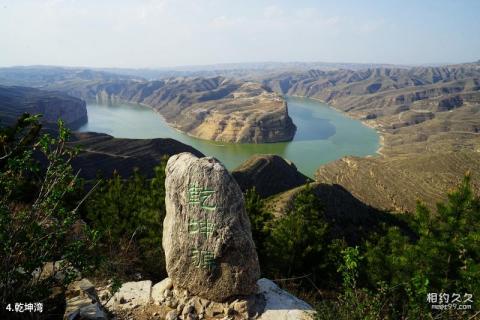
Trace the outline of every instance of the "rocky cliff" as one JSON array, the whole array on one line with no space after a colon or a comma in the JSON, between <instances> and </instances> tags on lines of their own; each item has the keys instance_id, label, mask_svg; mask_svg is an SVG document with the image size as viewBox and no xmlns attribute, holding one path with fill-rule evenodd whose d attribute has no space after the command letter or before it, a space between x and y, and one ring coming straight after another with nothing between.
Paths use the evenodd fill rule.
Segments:
<instances>
[{"instance_id":1,"label":"rocky cliff","mask_svg":"<svg viewBox=\"0 0 480 320\"><path fill-rule=\"evenodd\" d=\"M293 138L296 128L288 114L287 104L282 96L269 90L258 83L237 81L219 77L214 78L174 79L158 81L79 81L55 83L51 87L86 100L94 100L100 103L112 103L125 102L143 104L151 107L158 111L170 125L181 131L198 138L217 141L240 143L258 143L288 141Z\"/></svg>"},{"instance_id":2,"label":"rocky cliff","mask_svg":"<svg viewBox=\"0 0 480 320\"><path fill-rule=\"evenodd\" d=\"M14 123L17 118L23 113L38 114L42 114L42 121L45 123L55 123L58 119L62 119L70 128L76 128L88 121L87 111L85 102L79 99L67 95L63 93L39 90L33 88L0 86L0 118L3 124L9 125Z\"/></svg>"},{"instance_id":3,"label":"rocky cliff","mask_svg":"<svg viewBox=\"0 0 480 320\"><path fill-rule=\"evenodd\" d=\"M452 151L461 148L475 150L480 147L480 63L436 67L394 68L376 68L360 70L333 70L329 71L313 70L306 72L288 72L257 79L277 92L322 100L353 117L361 120L380 131L383 137L382 153L391 155L422 152L436 150Z\"/></svg>"}]
</instances>

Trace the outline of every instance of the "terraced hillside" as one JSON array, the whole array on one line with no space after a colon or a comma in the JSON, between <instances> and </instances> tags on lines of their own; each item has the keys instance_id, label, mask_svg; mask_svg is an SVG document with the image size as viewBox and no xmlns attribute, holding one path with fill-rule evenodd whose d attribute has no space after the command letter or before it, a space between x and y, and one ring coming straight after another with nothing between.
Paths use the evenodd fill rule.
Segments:
<instances>
[{"instance_id":1,"label":"terraced hillside","mask_svg":"<svg viewBox=\"0 0 480 320\"><path fill-rule=\"evenodd\" d=\"M391 157L372 157L368 158L348 157L332 162L319 168L316 173L316 181L332 185L340 185L362 202L379 209L397 211L414 211L418 200L433 209L436 203L445 200L446 192L456 187L467 172L471 174L474 190L480 190L480 152L460 151L459 152L414 154Z\"/></svg>"},{"instance_id":2,"label":"terraced hillside","mask_svg":"<svg viewBox=\"0 0 480 320\"><path fill-rule=\"evenodd\" d=\"M345 190L361 202L378 209L397 211L414 211L418 199L431 208L438 202L444 200L446 193L457 184L466 172L470 171L476 192L480 191L480 90L480 62L441 67L395 68L381 68L358 70L311 71L307 72L285 73L261 79L264 84L283 94L303 96L319 99L375 128L380 132L383 145L378 156L365 158L347 157L322 166L317 170L316 179L318 183ZM360 209L352 207L348 210L354 212Z\"/></svg>"},{"instance_id":3,"label":"terraced hillside","mask_svg":"<svg viewBox=\"0 0 480 320\"><path fill-rule=\"evenodd\" d=\"M322 71L316 70L300 73L286 73L263 79L263 83L279 93L309 97L322 100L355 118L364 120L367 124L377 129L382 133L384 146L382 153L391 155L434 150L452 151L461 149L478 150L480 145L480 63L440 67L420 67L408 69L392 68L381 68L352 71L348 70Z\"/></svg>"},{"instance_id":4,"label":"terraced hillside","mask_svg":"<svg viewBox=\"0 0 480 320\"><path fill-rule=\"evenodd\" d=\"M282 96L267 89L259 83L237 81L219 77L213 78L200 78L188 79L180 78L158 81L64 81L54 83L47 87L63 91L71 95L87 100L94 100L100 103L111 103L124 102L141 104L149 106L158 111L170 125L181 131L193 136L203 139L218 141L242 143L258 143L288 141L292 139L296 129L288 113L287 105Z\"/></svg>"}]
</instances>

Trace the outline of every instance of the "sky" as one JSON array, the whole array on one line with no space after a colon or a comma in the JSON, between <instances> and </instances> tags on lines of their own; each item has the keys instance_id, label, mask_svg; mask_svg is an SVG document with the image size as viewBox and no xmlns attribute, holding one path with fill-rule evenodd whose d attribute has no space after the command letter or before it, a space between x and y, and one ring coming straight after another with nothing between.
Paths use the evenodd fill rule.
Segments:
<instances>
[{"instance_id":1,"label":"sky","mask_svg":"<svg viewBox=\"0 0 480 320\"><path fill-rule=\"evenodd\" d=\"M279 61L377 63L414 64L470 62L480 60L480 1L474 0L397 0L379 1L267 0L0 0L0 66L27 65L55 65L101 67L150 68L226 63Z\"/></svg>"}]
</instances>

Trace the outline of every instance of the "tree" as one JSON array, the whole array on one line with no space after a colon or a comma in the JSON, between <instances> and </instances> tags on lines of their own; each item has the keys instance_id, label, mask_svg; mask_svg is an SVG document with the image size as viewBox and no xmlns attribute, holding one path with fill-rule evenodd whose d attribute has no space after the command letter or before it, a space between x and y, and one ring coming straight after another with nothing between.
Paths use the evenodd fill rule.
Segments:
<instances>
[{"instance_id":1,"label":"tree","mask_svg":"<svg viewBox=\"0 0 480 320\"><path fill-rule=\"evenodd\" d=\"M395 288L391 295L391 299L396 310L412 318L424 318L431 312L430 306L426 301L428 293L466 293L480 296L480 200L473 192L468 174L457 189L449 193L447 203L437 204L437 214L432 214L423 204L418 204L416 211L409 219L410 226L416 232L417 238L413 239L405 235L397 228L389 228L386 235L366 244L365 261L364 271L372 286L381 281L388 283L390 287ZM464 315L463 313L445 313L444 316L451 318Z\"/></svg>"},{"instance_id":2,"label":"tree","mask_svg":"<svg viewBox=\"0 0 480 320\"><path fill-rule=\"evenodd\" d=\"M75 223L79 223L78 202L71 202L71 196L78 193L80 186L78 174L74 174L70 162L78 151L67 148L65 144L70 136L62 121L58 121L58 137L53 137L47 134L40 135L39 116L24 114L13 127L0 129L0 297L1 306L13 301L45 301L52 286L66 286L75 276L75 270L85 271L92 267L93 262L91 253L96 245L97 233L85 225L78 235L73 231ZM62 261L57 265L57 270L49 274L43 273L45 267L49 262ZM43 167L37 159L42 159Z\"/></svg>"},{"instance_id":3,"label":"tree","mask_svg":"<svg viewBox=\"0 0 480 320\"><path fill-rule=\"evenodd\" d=\"M131 178L123 179L116 172L112 178L102 182L95 192L86 203L85 208L87 218L101 233L103 251L108 258L106 262L107 272L114 275L119 274L128 278L134 273L146 273L155 278L162 279L166 274L162 241L163 222L165 215L165 168L167 159L165 157L154 170L155 174L152 180L147 179L136 170Z\"/></svg>"},{"instance_id":4,"label":"tree","mask_svg":"<svg viewBox=\"0 0 480 320\"><path fill-rule=\"evenodd\" d=\"M325 259L329 243L327 236L328 227L323 212L323 207L311 188L308 186L297 194L293 202L292 208L282 217L273 221L270 225L270 234L266 242L266 253L269 263L269 269L278 274L289 277L293 275L297 275L311 274L314 280L326 266Z\"/></svg>"},{"instance_id":5,"label":"tree","mask_svg":"<svg viewBox=\"0 0 480 320\"><path fill-rule=\"evenodd\" d=\"M272 214L265 210L264 205L262 200L254 188L248 190L245 194L245 203L246 211L249 217L251 225L252 236L255 243L261 264L263 264L263 260L265 251L265 242L268 236L269 232L268 225L273 218Z\"/></svg>"}]
</instances>

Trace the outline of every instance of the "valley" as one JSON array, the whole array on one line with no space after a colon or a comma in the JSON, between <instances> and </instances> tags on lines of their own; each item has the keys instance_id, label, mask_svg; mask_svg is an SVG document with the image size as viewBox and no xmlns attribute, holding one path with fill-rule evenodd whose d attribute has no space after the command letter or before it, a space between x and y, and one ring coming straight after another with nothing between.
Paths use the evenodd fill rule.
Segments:
<instances>
[{"instance_id":1,"label":"valley","mask_svg":"<svg viewBox=\"0 0 480 320\"><path fill-rule=\"evenodd\" d=\"M282 96L257 83L232 80L221 77L214 78L172 79L153 81L128 80L124 81L66 81L50 84L46 88L50 90L58 90L87 101L94 101L101 104L133 103L148 106L159 112L169 125L189 135L202 139L222 142L241 143L268 143L292 140L296 129L288 113L288 107Z\"/></svg>"},{"instance_id":2,"label":"valley","mask_svg":"<svg viewBox=\"0 0 480 320\"><path fill-rule=\"evenodd\" d=\"M80 131L97 131L124 138L146 138L171 137L195 148L208 155L215 155L232 170L255 154L277 154L295 163L300 171L322 183L341 186L363 202L383 210L412 211L417 200L425 201L431 208L440 199L440 190L453 186L468 168L474 168L477 163L480 146L480 62L434 67L356 66L349 69L323 65L323 69L307 69L316 65L284 65L276 69L270 66L227 70L220 72L198 69L189 77L184 71L150 74L159 78L147 81L139 76L147 73L118 74L119 70L45 69L0 69L0 84L30 84L42 89L56 90L88 101L94 117L80 127ZM322 106L322 102L376 130L380 136L380 148L369 130L338 117L336 113ZM147 111L138 119L146 125L137 124L135 120L140 111L131 111L134 106L115 108L126 103L145 105L157 112L169 126L161 124L162 119L156 115L149 116ZM412 185L421 186L415 193L406 192ZM125 112L117 124L115 119L117 112ZM426 178L427 168L431 168L433 173ZM474 174L473 181L478 185L478 178Z\"/></svg>"}]
</instances>

